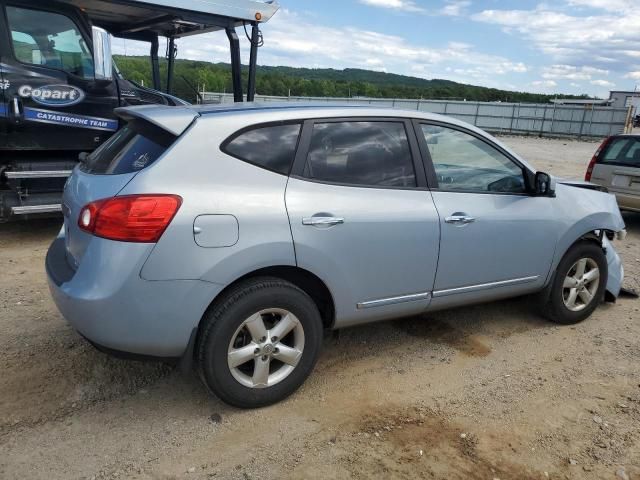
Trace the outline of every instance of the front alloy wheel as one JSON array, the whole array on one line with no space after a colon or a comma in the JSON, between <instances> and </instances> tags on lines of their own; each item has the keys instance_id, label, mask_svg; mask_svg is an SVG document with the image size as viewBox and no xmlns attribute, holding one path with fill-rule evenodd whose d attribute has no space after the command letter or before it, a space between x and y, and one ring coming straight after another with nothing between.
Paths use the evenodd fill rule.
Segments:
<instances>
[{"instance_id":1,"label":"front alloy wheel","mask_svg":"<svg viewBox=\"0 0 640 480\"><path fill-rule=\"evenodd\" d=\"M578 312L586 308L594 299L598 290L600 275L600 271L598 266L594 259L590 258L581 258L572 266L564 280L563 287L563 300L566 307L573 312Z\"/></svg>"},{"instance_id":2,"label":"front alloy wheel","mask_svg":"<svg viewBox=\"0 0 640 480\"><path fill-rule=\"evenodd\" d=\"M559 263L552 281L539 297L544 303L540 305L543 315L555 322L563 324L575 324L589 317L603 299L608 275L606 255L601 245L592 240L583 240L574 244L565 254Z\"/></svg>"}]
</instances>

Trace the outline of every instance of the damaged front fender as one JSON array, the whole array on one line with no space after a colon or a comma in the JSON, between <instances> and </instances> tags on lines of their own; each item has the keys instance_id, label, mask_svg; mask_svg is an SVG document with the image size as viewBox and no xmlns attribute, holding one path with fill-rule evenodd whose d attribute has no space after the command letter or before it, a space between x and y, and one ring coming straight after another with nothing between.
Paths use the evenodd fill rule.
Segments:
<instances>
[{"instance_id":1,"label":"damaged front fender","mask_svg":"<svg viewBox=\"0 0 640 480\"><path fill-rule=\"evenodd\" d=\"M565 254L574 243L588 236L594 237L594 233L602 231L614 233L618 238L624 237L625 225L616 201L615 197L609 193L582 188L568 184L558 183L556 191L559 218L566 222L566 228L559 237L553 263L547 281L552 278L552 274ZM619 295L624 275L624 271L621 260L612 244L605 234L594 238L602 238L602 245L606 252L609 269L606 289L614 298Z\"/></svg>"}]
</instances>

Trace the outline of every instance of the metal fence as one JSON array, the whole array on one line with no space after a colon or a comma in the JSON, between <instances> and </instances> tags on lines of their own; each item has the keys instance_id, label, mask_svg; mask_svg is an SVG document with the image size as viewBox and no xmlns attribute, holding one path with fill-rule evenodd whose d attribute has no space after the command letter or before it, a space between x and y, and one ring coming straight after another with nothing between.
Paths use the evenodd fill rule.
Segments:
<instances>
[{"instance_id":1,"label":"metal fence","mask_svg":"<svg viewBox=\"0 0 640 480\"><path fill-rule=\"evenodd\" d=\"M624 132L628 109L603 106L582 105L530 104L495 102L482 102L364 98L306 97L287 97L256 95L256 102L287 102L359 104L383 107L388 107L442 114L462 120L494 133L548 136L603 137ZM204 103L233 103L233 94L203 92Z\"/></svg>"}]
</instances>

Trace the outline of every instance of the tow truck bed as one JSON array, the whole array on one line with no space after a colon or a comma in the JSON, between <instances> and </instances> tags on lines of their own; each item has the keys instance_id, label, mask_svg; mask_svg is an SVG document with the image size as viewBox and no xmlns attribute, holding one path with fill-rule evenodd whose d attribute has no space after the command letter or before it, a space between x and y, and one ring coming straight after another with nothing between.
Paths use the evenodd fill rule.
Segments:
<instances>
[{"instance_id":1,"label":"tow truck bed","mask_svg":"<svg viewBox=\"0 0 640 480\"><path fill-rule=\"evenodd\" d=\"M248 0L182 0L178 3L174 0L60 0L81 9L94 24L116 35L142 31L154 33L161 36L179 37L234 27L251 22L266 22L274 15L278 8L277 3Z\"/></svg>"}]
</instances>

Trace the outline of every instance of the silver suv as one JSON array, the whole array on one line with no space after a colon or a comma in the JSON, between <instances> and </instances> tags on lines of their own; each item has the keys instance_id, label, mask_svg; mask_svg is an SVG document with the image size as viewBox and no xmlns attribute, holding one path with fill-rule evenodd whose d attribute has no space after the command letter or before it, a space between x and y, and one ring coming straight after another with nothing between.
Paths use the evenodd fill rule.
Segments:
<instances>
[{"instance_id":1,"label":"silver suv","mask_svg":"<svg viewBox=\"0 0 640 480\"><path fill-rule=\"evenodd\" d=\"M76 168L64 188L64 226L49 250L46 263L51 292L62 314L80 333L99 348L110 351L195 362L207 387L226 402L241 407L256 407L279 401L297 389L311 372L319 353L324 331L479 302L535 293L542 311L550 319L567 325L587 318L604 298L618 296L623 276L622 264L609 240L624 233L624 224L613 196L585 184L565 184L534 168L491 136L456 119L413 111L331 106L263 106L248 104L227 107L136 107L118 111L127 124Z\"/></svg>"}]
</instances>

